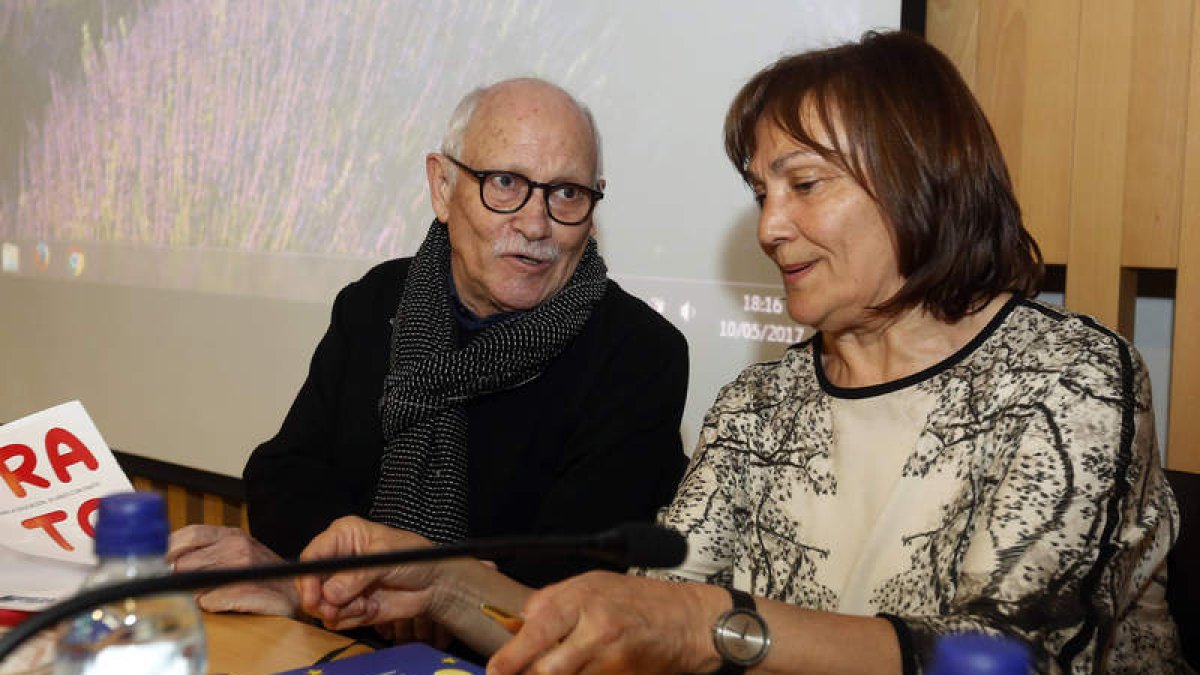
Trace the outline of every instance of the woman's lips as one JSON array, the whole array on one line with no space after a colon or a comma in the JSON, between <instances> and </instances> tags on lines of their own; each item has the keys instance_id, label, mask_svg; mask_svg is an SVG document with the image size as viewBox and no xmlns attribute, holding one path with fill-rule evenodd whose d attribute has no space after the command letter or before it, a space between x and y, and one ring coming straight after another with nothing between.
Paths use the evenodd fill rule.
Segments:
<instances>
[{"instance_id":1,"label":"woman's lips","mask_svg":"<svg viewBox=\"0 0 1200 675\"><path fill-rule=\"evenodd\" d=\"M806 275L809 270L816 264L816 260L801 263L787 264L781 264L780 269L786 281L794 281Z\"/></svg>"}]
</instances>

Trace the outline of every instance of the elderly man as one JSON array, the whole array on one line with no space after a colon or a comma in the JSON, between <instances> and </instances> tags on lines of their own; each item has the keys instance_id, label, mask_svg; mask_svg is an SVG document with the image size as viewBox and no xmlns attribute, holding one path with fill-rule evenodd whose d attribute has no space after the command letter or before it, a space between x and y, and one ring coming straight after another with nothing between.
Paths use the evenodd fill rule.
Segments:
<instances>
[{"instance_id":1,"label":"elderly man","mask_svg":"<svg viewBox=\"0 0 1200 675\"><path fill-rule=\"evenodd\" d=\"M327 332L316 349L310 372L278 434L255 450L244 470L253 540L237 529L194 526L175 533L170 556L179 570L291 558L336 518L353 513L443 542L478 536L595 531L629 520L650 521L672 495L685 463L678 431L688 378L686 342L668 322L609 279L593 238L593 209L603 196L599 139L591 114L562 89L537 79L505 81L469 94L453 113L441 152L427 155L426 168L435 220L415 257L384 262L338 294ZM287 583L214 589L199 598L205 609L291 614L295 607L294 589ZM536 587L573 575L589 565L579 561L498 560L500 570Z\"/></svg>"}]
</instances>

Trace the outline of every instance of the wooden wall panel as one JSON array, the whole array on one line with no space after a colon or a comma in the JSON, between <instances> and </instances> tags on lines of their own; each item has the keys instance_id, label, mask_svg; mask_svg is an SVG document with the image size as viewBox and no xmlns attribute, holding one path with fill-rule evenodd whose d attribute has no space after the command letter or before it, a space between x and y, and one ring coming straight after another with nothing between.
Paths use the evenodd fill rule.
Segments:
<instances>
[{"instance_id":1,"label":"wooden wall panel","mask_svg":"<svg viewBox=\"0 0 1200 675\"><path fill-rule=\"evenodd\" d=\"M985 111L1002 147L1011 172L1020 165L1026 132L1025 121L1026 100L1031 96L1029 91L1034 74L1029 72L1031 32L1031 13L1036 10L1035 0L1015 0L1008 2L983 2L979 21L981 28L977 44L975 94Z\"/></svg>"},{"instance_id":2,"label":"wooden wall panel","mask_svg":"<svg viewBox=\"0 0 1200 675\"><path fill-rule=\"evenodd\" d=\"M1131 336L1136 267L1177 269L1168 448L1168 466L1200 473L1200 353L1194 347L1200 337L1200 0L928 0L926 38L947 53L964 74L993 123L1006 154L1027 223L1051 263L1067 264L1066 306L1091 315Z\"/></svg>"},{"instance_id":3,"label":"wooden wall panel","mask_svg":"<svg viewBox=\"0 0 1200 675\"><path fill-rule=\"evenodd\" d=\"M1026 224L1049 263L1062 264L1067 260L1076 110L1076 97L1080 44L1080 3L1076 0L1052 2L1037 0L990 0L983 5L980 21L976 92L996 132L1012 174Z\"/></svg>"},{"instance_id":4,"label":"wooden wall panel","mask_svg":"<svg viewBox=\"0 0 1200 675\"><path fill-rule=\"evenodd\" d=\"M153 490L163 494L166 502L169 524L172 530L191 524L205 524L238 527L249 530L245 504L241 501L203 492L187 486L152 480L136 475L131 477L131 482L136 490Z\"/></svg>"},{"instance_id":5,"label":"wooden wall panel","mask_svg":"<svg viewBox=\"0 0 1200 675\"><path fill-rule=\"evenodd\" d=\"M202 504L202 517L200 522L211 524L216 524L225 525L224 500L215 495L207 494L202 494L200 497Z\"/></svg>"},{"instance_id":6,"label":"wooden wall panel","mask_svg":"<svg viewBox=\"0 0 1200 675\"><path fill-rule=\"evenodd\" d=\"M1183 194L1181 190L1191 48L1191 18L1196 0L1155 0L1137 2L1133 27L1132 72L1124 194L1122 261L1126 267L1175 268Z\"/></svg>"},{"instance_id":7,"label":"wooden wall panel","mask_svg":"<svg viewBox=\"0 0 1200 675\"><path fill-rule=\"evenodd\" d=\"M983 0L927 0L925 33L927 41L935 45L953 61L967 83L975 89L978 45L978 28Z\"/></svg>"},{"instance_id":8,"label":"wooden wall panel","mask_svg":"<svg viewBox=\"0 0 1200 675\"><path fill-rule=\"evenodd\" d=\"M164 490L167 507L169 524L172 531L189 524L188 495L186 488L176 485L166 485Z\"/></svg>"},{"instance_id":9,"label":"wooden wall panel","mask_svg":"<svg viewBox=\"0 0 1200 675\"><path fill-rule=\"evenodd\" d=\"M1104 3L1083 2L1080 11L1080 54L1077 83L1077 104L1070 192L1071 204L1069 223L1065 302L1072 309L1094 316L1106 325L1120 329L1127 336L1132 336L1132 326L1120 323L1130 306L1130 294L1122 292L1121 253L1123 226L1125 173L1133 36L1134 0L1110 0Z\"/></svg>"},{"instance_id":10,"label":"wooden wall panel","mask_svg":"<svg viewBox=\"0 0 1200 675\"><path fill-rule=\"evenodd\" d=\"M1200 352L1196 349L1200 340L1200 81L1200 11L1194 7L1191 18L1192 36L1190 48L1190 88L1188 95L1182 178L1181 185L1182 201L1172 354L1172 367L1167 457L1169 468L1200 473Z\"/></svg>"}]
</instances>

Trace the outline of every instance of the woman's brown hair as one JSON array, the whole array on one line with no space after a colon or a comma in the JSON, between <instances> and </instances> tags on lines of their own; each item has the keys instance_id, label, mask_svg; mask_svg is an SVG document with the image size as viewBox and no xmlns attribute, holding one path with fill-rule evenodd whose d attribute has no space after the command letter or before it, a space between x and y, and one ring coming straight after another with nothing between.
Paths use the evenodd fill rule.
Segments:
<instances>
[{"instance_id":1,"label":"woman's brown hair","mask_svg":"<svg viewBox=\"0 0 1200 675\"><path fill-rule=\"evenodd\" d=\"M755 149L755 128L761 123L773 124L802 144L844 168L877 202L895 237L899 270L906 283L893 297L875 309L888 314L919 305L941 320L954 321L977 310L1005 290L1033 297L1038 291L1043 271L1041 251L1024 226L999 145L984 114L952 63L940 52L916 36L900 32L868 33L857 42L785 57L755 75L736 95L725 121L726 153L744 178Z\"/></svg>"}]
</instances>

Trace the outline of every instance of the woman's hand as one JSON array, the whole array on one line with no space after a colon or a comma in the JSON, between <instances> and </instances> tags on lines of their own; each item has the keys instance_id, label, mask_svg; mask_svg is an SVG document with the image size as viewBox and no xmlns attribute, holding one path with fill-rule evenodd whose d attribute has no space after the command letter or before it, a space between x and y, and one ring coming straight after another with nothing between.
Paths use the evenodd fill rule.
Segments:
<instances>
[{"instance_id":1,"label":"woman's hand","mask_svg":"<svg viewBox=\"0 0 1200 675\"><path fill-rule=\"evenodd\" d=\"M707 629L728 602L728 595L722 589L696 584L682 584L594 571L534 593L523 609L525 624L515 637L494 655L487 666L489 675L502 675L520 673L654 673L705 672L717 668Z\"/></svg>"},{"instance_id":2,"label":"woman's hand","mask_svg":"<svg viewBox=\"0 0 1200 675\"><path fill-rule=\"evenodd\" d=\"M432 585L436 577L436 563L423 563L344 571L325 576L309 575L296 580L302 610L320 619L330 629L341 630L388 621L407 619L427 614L431 607ZM312 541L300 555L305 560L366 554L432 546L431 542L416 534L351 516L339 519Z\"/></svg>"}]
</instances>

